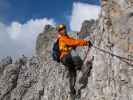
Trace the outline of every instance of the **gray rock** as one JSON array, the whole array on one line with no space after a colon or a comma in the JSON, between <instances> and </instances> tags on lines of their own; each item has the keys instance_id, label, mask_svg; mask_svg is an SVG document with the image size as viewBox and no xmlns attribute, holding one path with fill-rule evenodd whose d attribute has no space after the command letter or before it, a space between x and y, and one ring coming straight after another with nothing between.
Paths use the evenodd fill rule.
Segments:
<instances>
[{"instance_id":1,"label":"gray rock","mask_svg":"<svg viewBox=\"0 0 133 100\"><path fill-rule=\"evenodd\" d=\"M8 66L6 65L12 64L12 58L9 56L5 57L5 58L1 60L0 64L3 66Z\"/></svg>"},{"instance_id":2,"label":"gray rock","mask_svg":"<svg viewBox=\"0 0 133 100\"><path fill-rule=\"evenodd\" d=\"M8 56L4 58L0 61L0 78L4 70L8 65L12 64L12 62L13 62L11 57Z\"/></svg>"},{"instance_id":3,"label":"gray rock","mask_svg":"<svg viewBox=\"0 0 133 100\"><path fill-rule=\"evenodd\" d=\"M90 20L85 20L82 24L81 30L79 31L83 34L78 34L78 37L81 38L86 38L86 37L91 35L96 28L97 22L98 24L97 20L92 20L94 19Z\"/></svg>"},{"instance_id":4,"label":"gray rock","mask_svg":"<svg viewBox=\"0 0 133 100\"><path fill-rule=\"evenodd\" d=\"M51 47L53 42L56 38L56 30L54 27L47 25L42 33L40 33L37 39L36 44L36 56L32 57L25 57L24 55L18 59L14 64L11 58L9 57L5 59L0 62L0 100L71 100L69 92L70 92L69 87L69 83L65 66L52 60L51 55ZM85 63L94 55L94 60L92 63L92 69L89 75L83 75L85 76L81 81L80 79L83 73L77 72L76 90L78 89L85 85L86 86L80 90L81 96L78 100L133 100L133 70L132 61L124 60L118 58L114 56L110 55L95 48L91 48L86 60ZM92 25L94 21L85 21L83 25L81 30L85 32L94 33L96 37L94 42L96 46L104 50L108 51L117 55L131 59L133 59L133 27L132 29L133 23L133 18L132 14L133 10L133 4L132 0L101 0L101 7L102 7L100 16L98 20L95 24L96 24L95 29ZM83 47L78 49L80 55L83 60L85 56L88 47ZM85 65L84 71L86 72L88 68L91 65ZM80 80L82 84L78 84ZM87 32L85 29L87 26ZM89 40L89 37L85 38ZM92 26L92 30L90 29ZM88 35L91 36L91 34Z\"/></svg>"}]
</instances>

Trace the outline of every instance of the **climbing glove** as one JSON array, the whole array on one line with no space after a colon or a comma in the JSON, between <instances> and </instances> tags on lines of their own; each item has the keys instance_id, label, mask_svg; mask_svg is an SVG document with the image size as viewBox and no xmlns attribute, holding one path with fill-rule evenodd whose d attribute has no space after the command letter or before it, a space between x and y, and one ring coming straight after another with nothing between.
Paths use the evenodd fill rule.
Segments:
<instances>
[{"instance_id":1,"label":"climbing glove","mask_svg":"<svg viewBox=\"0 0 133 100\"><path fill-rule=\"evenodd\" d=\"M91 41L88 41L89 44L88 45L90 49L93 45Z\"/></svg>"}]
</instances>

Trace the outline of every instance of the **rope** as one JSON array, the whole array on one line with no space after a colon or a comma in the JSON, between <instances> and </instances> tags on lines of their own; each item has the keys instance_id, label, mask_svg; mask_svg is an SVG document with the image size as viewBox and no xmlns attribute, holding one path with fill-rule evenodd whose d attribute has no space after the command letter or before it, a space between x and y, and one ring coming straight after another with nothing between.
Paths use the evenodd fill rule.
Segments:
<instances>
[{"instance_id":1,"label":"rope","mask_svg":"<svg viewBox=\"0 0 133 100\"><path fill-rule=\"evenodd\" d=\"M87 51L83 60L84 63L90 50L89 45Z\"/></svg>"},{"instance_id":2,"label":"rope","mask_svg":"<svg viewBox=\"0 0 133 100\"><path fill-rule=\"evenodd\" d=\"M133 59L125 58L127 57L122 57L118 55L114 54L110 52L100 48L96 46L92 46L95 48L105 53L115 57L121 60L122 60L132 66L133 66L133 64L132 64L128 62L133 62Z\"/></svg>"},{"instance_id":3,"label":"rope","mask_svg":"<svg viewBox=\"0 0 133 100\"><path fill-rule=\"evenodd\" d=\"M90 49L89 45L87 51L83 60L83 64L84 63L87 57L90 50ZM85 27L86 32L87 34L87 27Z\"/></svg>"},{"instance_id":4,"label":"rope","mask_svg":"<svg viewBox=\"0 0 133 100\"><path fill-rule=\"evenodd\" d=\"M129 65L133 66L133 64L129 63L132 62L133 62L133 59L125 58L127 57L122 57L118 55L114 54L110 52L100 48L96 46L93 46L94 48L99 50L110 55L115 57L123 61L124 62L125 62ZM89 46L85 56L83 60L84 63L90 50ZM87 31L87 26L86 29Z\"/></svg>"},{"instance_id":5,"label":"rope","mask_svg":"<svg viewBox=\"0 0 133 100\"><path fill-rule=\"evenodd\" d=\"M110 52L103 49L99 48L95 46L92 46L95 48L99 50L105 52L103 53L107 53L118 58L123 59L130 61L132 61L133 63L133 59L131 59L124 57L119 56Z\"/></svg>"}]
</instances>

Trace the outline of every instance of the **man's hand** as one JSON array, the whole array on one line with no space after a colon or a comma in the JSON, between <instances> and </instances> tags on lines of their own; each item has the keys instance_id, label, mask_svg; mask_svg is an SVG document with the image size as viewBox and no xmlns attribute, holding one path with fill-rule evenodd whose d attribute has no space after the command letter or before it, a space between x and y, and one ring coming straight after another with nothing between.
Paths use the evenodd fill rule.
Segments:
<instances>
[{"instance_id":1,"label":"man's hand","mask_svg":"<svg viewBox=\"0 0 133 100\"><path fill-rule=\"evenodd\" d=\"M90 49L93 45L91 41L88 41L89 44L88 45Z\"/></svg>"}]
</instances>

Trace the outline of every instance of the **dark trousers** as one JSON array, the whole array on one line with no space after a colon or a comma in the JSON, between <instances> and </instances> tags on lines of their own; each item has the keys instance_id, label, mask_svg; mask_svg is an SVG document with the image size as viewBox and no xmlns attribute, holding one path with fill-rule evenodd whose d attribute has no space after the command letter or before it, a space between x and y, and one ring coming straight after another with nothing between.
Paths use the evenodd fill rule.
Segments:
<instances>
[{"instance_id":1,"label":"dark trousers","mask_svg":"<svg viewBox=\"0 0 133 100\"><path fill-rule=\"evenodd\" d=\"M74 87L75 87L76 77L77 76L76 73L77 70L81 70L82 64L83 66L83 63L82 59L78 56L74 56L74 57L70 54L72 53L67 53L69 54L65 55L61 61L63 64L64 65L65 65L68 70L69 74L69 78L70 88L71 93L75 95L76 93L76 91Z\"/></svg>"}]
</instances>

